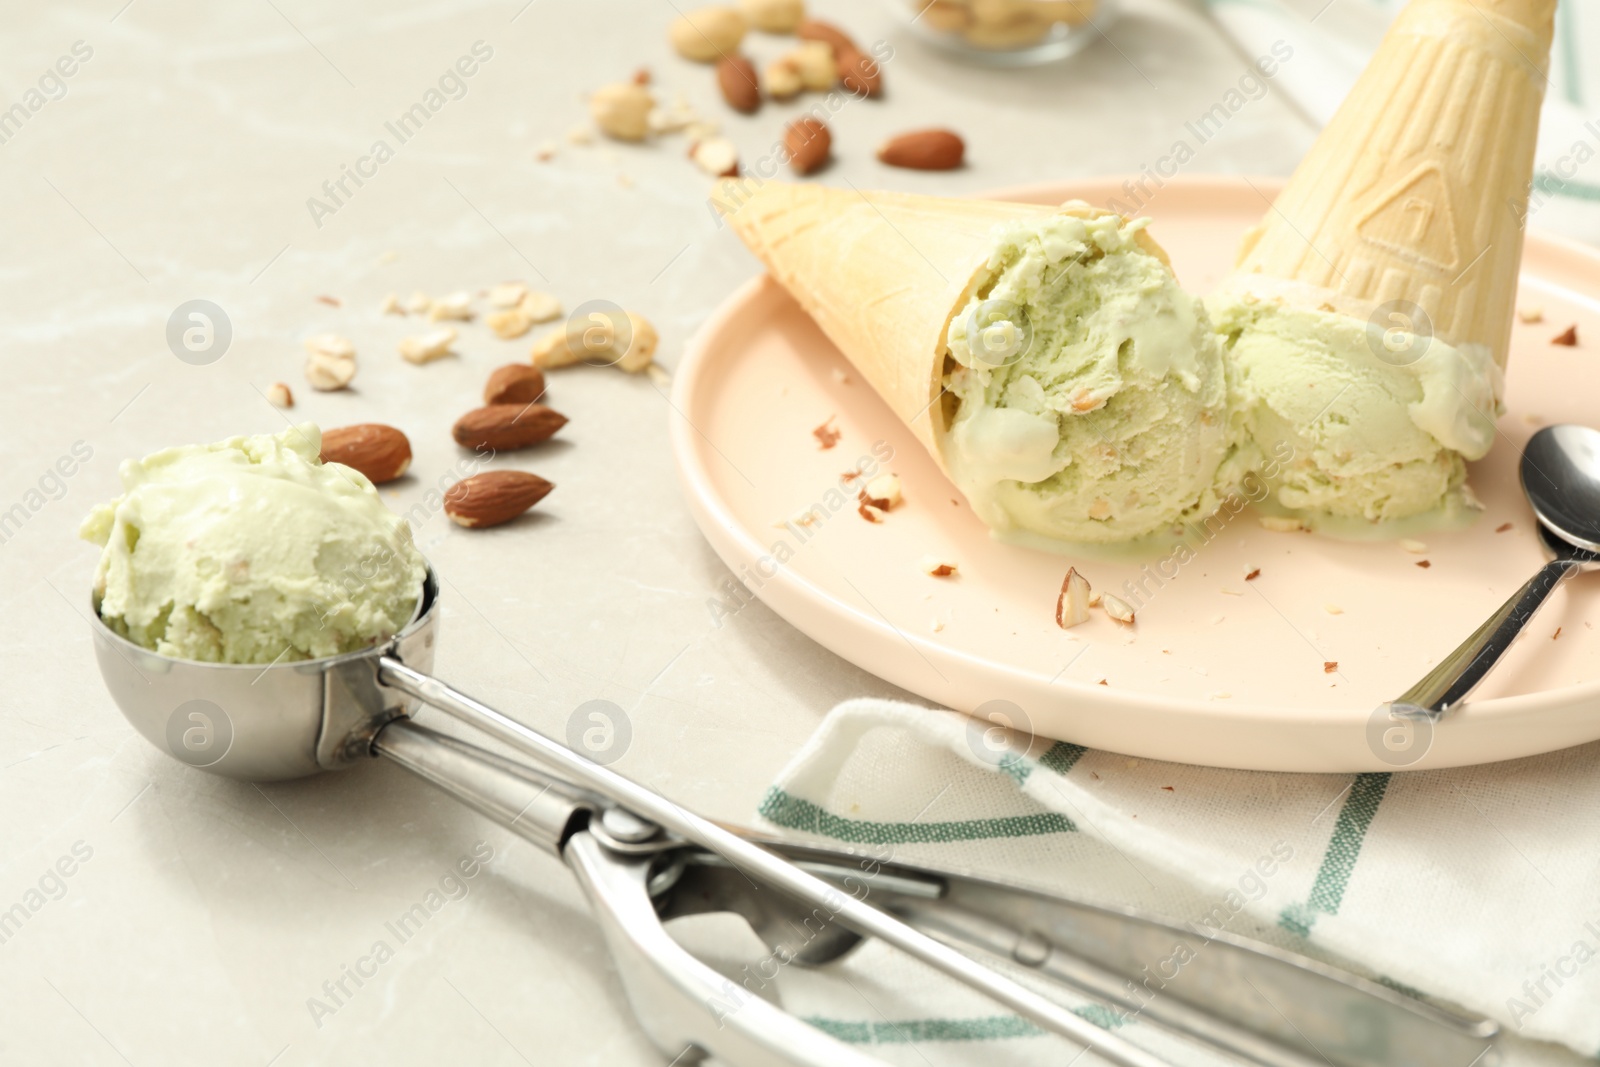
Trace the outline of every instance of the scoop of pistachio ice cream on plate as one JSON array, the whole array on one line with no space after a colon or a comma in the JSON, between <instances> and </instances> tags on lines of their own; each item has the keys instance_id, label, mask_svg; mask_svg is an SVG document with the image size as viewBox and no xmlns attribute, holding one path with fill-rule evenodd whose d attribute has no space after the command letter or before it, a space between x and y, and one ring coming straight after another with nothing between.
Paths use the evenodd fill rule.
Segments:
<instances>
[{"instance_id":1,"label":"scoop of pistachio ice cream on plate","mask_svg":"<svg viewBox=\"0 0 1600 1067\"><path fill-rule=\"evenodd\" d=\"M949 324L947 341L954 364L944 382L955 403L944 448L949 472L980 516L996 532L1082 543L1124 542L1165 530L1186 517L1207 515L1217 506L1216 476L1231 448L1227 379L1220 344L1199 301L1183 292L1166 262L1142 235L1143 221L1086 212L1022 220L996 228L992 251L972 298Z\"/></svg>"},{"instance_id":2,"label":"scoop of pistachio ice cream on plate","mask_svg":"<svg viewBox=\"0 0 1600 1067\"><path fill-rule=\"evenodd\" d=\"M232 438L212 444L169 448L121 465L122 496L95 508L83 523L80 536L103 547L94 584L101 617L109 627L136 644L170 657L211 662L257 664L331 656L370 646L395 634L412 619L427 569L404 520L387 509L368 478L342 464L321 462L321 430L307 422L278 434Z\"/></svg>"}]
</instances>

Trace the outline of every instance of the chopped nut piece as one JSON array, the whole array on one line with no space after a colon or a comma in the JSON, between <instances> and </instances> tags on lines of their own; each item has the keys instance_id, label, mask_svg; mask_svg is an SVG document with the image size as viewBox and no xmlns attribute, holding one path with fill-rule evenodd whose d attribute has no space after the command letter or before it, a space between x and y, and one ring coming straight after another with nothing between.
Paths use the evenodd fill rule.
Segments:
<instances>
[{"instance_id":1,"label":"chopped nut piece","mask_svg":"<svg viewBox=\"0 0 1600 1067\"><path fill-rule=\"evenodd\" d=\"M1575 346L1579 344L1578 337L1577 326L1574 324L1562 333L1551 339L1551 345L1568 346Z\"/></svg>"},{"instance_id":2,"label":"chopped nut piece","mask_svg":"<svg viewBox=\"0 0 1600 1067\"><path fill-rule=\"evenodd\" d=\"M1336 673L1339 669L1339 665L1337 661L1325 661L1323 665L1324 672L1328 674Z\"/></svg>"},{"instance_id":3,"label":"chopped nut piece","mask_svg":"<svg viewBox=\"0 0 1600 1067\"><path fill-rule=\"evenodd\" d=\"M380 314L386 314L399 315L404 316L406 312L397 295L392 292L386 295L380 306Z\"/></svg>"},{"instance_id":4,"label":"chopped nut piece","mask_svg":"<svg viewBox=\"0 0 1600 1067\"><path fill-rule=\"evenodd\" d=\"M487 293L488 302L493 306L502 309L515 307L523 301L528 292L527 286L520 282L507 282L495 285Z\"/></svg>"},{"instance_id":5,"label":"chopped nut piece","mask_svg":"<svg viewBox=\"0 0 1600 1067\"><path fill-rule=\"evenodd\" d=\"M1324 606L1324 610L1331 615L1340 615L1344 613L1342 607L1330 603L1325 605Z\"/></svg>"},{"instance_id":6,"label":"chopped nut piece","mask_svg":"<svg viewBox=\"0 0 1600 1067\"><path fill-rule=\"evenodd\" d=\"M919 563L922 572L933 577L949 577L955 575L958 570L957 564L943 561L933 556L924 556Z\"/></svg>"},{"instance_id":7,"label":"chopped nut piece","mask_svg":"<svg viewBox=\"0 0 1600 1067\"><path fill-rule=\"evenodd\" d=\"M318 302L334 307L342 307L342 300L337 297L328 295L317 295L314 299Z\"/></svg>"},{"instance_id":8,"label":"chopped nut piece","mask_svg":"<svg viewBox=\"0 0 1600 1067\"><path fill-rule=\"evenodd\" d=\"M724 137L719 136L696 142L691 148L689 154L695 165L705 173L714 177L737 177L739 173L738 151L731 141Z\"/></svg>"},{"instance_id":9,"label":"chopped nut piece","mask_svg":"<svg viewBox=\"0 0 1600 1067\"><path fill-rule=\"evenodd\" d=\"M1409 553L1418 554L1426 553L1428 547L1425 543L1412 539L1403 539L1398 542L1400 548Z\"/></svg>"},{"instance_id":10,"label":"chopped nut piece","mask_svg":"<svg viewBox=\"0 0 1600 1067\"><path fill-rule=\"evenodd\" d=\"M613 139L631 142L643 141L650 132L649 116L655 107L654 95L647 89L630 81L603 86L592 95L589 102L591 118L599 129Z\"/></svg>"},{"instance_id":11,"label":"chopped nut piece","mask_svg":"<svg viewBox=\"0 0 1600 1067\"><path fill-rule=\"evenodd\" d=\"M420 291L415 291L408 299L405 306L407 311L414 314L426 314L429 310L433 301L428 295Z\"/></svg>"},{"instance_id":12,"label":"chopped nut piece","mask_svg":"<svg viewBox=\"0 0 1600 1067\"><path fill-rule=\"evenodd\" d=\"M1241 597L1245 594L1241 591L1227 588L1223 588L1219 591L1224 595Z\"/></svg>"},{"instance_id":13,"label":"chopped nut piece","mask_svg":"<svg viewBox=\"0 0 1600 1067\"><path fill-rule=\"evenodd\" d=\"M485 322L500 339L514 339L525 335L533 326L532 320L518 306L492 312L486 316Z\"/></svg>"},{"instance_id":14,"label":"chopped nut piece","mask_svg":"<svg viewBox=\"0 0 1600 1067\"><path fill-rule=\"evenodd\" d=\"M402 339L398 346L400 354L409 362L420 365L434 361L451 354L451 347L457 338L457 331L449 326L421 336L410 336Z\"/></svg>"},{"instance_id":15,"label":"chopped nut piece","mask_svg":"<svg viewBox=\"0 0 1600 1067\"><path fill-rule=\"evenodd\" d=\"M1305 532L1307 528L1299 518L1282 516L1262 516L1259 521L1262 527L1270 531L1287 533L1296 532Z\"/></svg>"},{"instance_id":16,"label":"chopped nut piece","mask_svg":"<svg viewBox=\"0 0 1600 1067\"><path fill-rule=\"evenodd\" d=\"M1564 627L1558 626L1553 635L1551 640L1557 640L1561 635L1563 631Z\"/></svg>"},{"instance_id":17,"label":"chopped nut piece","mask_svg":"<svg viewBox=\"0 0 1600 1067\"><path fill-rule=\"evenodd\" d=\"M289 387L284 382L276 382L269 386L266 392L266 396L269 402L277 407L286 409L294 406L293 396Z\"/></svg>"},{"instance_id":18,"label":"chopped nut piece","mask_svg":"<svg viewBox=\"0 0 1600 1067\"><path fill-rule=\"evenodd\" d=\"M861 491L863 500L873 506L885 511L890 510L901 503L903 499L900 480L897 475L891 473L878 476L869 481Z\"/></svg>"},{"instance_id":19,"label":"chopped nut piece","mask_svg":"<svg viewBox=\"0 0 1600 1067\"><path fill-rule=\"evenodd\" d=\"M1102 603L1103 595L1099 592L1091 592L1087 602L1090 607L1099 607Z\"/></svg>"},{"instance_id":20,"label":"chopped nut piece","mask_svg":"<svg viewBox=\"0 0 1600 1067\"><path fill-rule=\"evenodd\" d=\"M841 368L835 367L832 372L833 377L836 382L842 385L846 385L851 384L852 380L848 373Z\"/></svg>"},{"instance_id":21,"label":"chopped nut piece","mask_svg":"<svg viewBox=\"0 0 1600 1067\"><path fill-rule=\"evenodd\" d=\"M930 620L930 630L935 633L941 632L945 627L945 623L936 617Z\"/></svg>"},{"instance_id":22,"label":"chopped nut piece","mask_svg":"<svg viewBox=\"0 0 1600 1067\"><path fill-rule=\"evenodd\" d=\"M1130 625L1135 622L1135 611L1127 602L1109 593L1102 596L1102 606L1108 616L1120 623Z\"/></svg>"},{"instance_id":23,"label":"chopped nut piece","mask_svg":"<svg viewBox=\"0 0 1600 1067\"><path fill-rule=\"evenodd\" d=\"M858 506L858 514L867 521L874 524L879 524L883 522L883 510L868 502L863 499Z\"/></svg>"},{"instance_id":24,"label":"chopped nut piece","mask_svg":"<svg viewBox=\"0 0 1600 1067\"><path fill-rule=\"evenodd\" d=\"M1056 624L1063 629L1069 629L1088 621L1090 614L1089 600L1091 592L1090 583L1074 568L1069 568L1061 587L1056 608Z\"/></svg>"},{"instance_id":25,"label":"chopped nut piece","mask_svg":"<svg viewBox=\"0 0 1600 1067\"><path fill-rule=\"evenodd\" d=\"M788 100L798 95L805 88L797 63L791 58L784 58L769 64L766 68L763 81L768 94L775 100Z\"/></svg>"},{"instance_id":26,"label":"chopped nut piece","mask_svg":"<svg viewBox=\"0 0 1600 1067\"><path fill-rule=\"evenodd\" d=\"M528 291L521 301L520 308L534 324L538 324L552 321L560 317L563 310L561 302L551 294L539 291Z\"/></svg>"},{"instance_id":27,"label":"chopped nut piece","mask_svg":"<svg viewBox=\"0 0 1600 1067\"><path fill-rule=\"evenodd\" d=\"M1526 324L1535 324L1544 321L1544 311L1542 307L1538 306L1534 306L1527 308L1518 308L1517 313L1519 320Z\"/></svg>"},{"instance_id":28,"label":"chopped nut piece","mask_svg":"<svg viewBox=\"0 0 1600 1067\"><path fill-rule=\"evenodd\" d=\"M543 141L536 149L534 153L535 160L541 162L548 162L556 158L559 150L557 145L551 141Z\"/></svg>"},{"instance_id":29,"label":"chopped nut piece","mask_svg":"<svg viewBox=\"0 0 1600 1067\"><path fill-rule=\"evenodd\" d=\"M1426 569L1431 568L1431 561L1427 560L1419 560L1415 565L1419 568Z\"/></svg>"},{"instance_id":30,"label":"chopped nut piece","mask_svg":"<svg viewBox=\"0 0 1600 1067\"><path fill-rule=\"evenodd\" d=\"M791 524L804 527L808 527L812 525L817 521L818 517L817 511L812 507L801 511L795 512L788 520Z\"/></svg>"},{"instance_id":31,"label":"chopped nut piece","mask_svg":"<svg viewBox=\"0 0 1600 1067\"><path fill-rule=\"evenodd\" d=\"M653 361L646 369L647 374L654 385L661 389L669 386L672 380L668 371Z\"/></svg>"},{"instance_id":32,"label":"chopped nut piece","mask_svg":"<svg viewBox=\"0 0 1600 1067\"><path fill-rule=\"evenodd\" d=\"M1507 521L1496 528L1495 533L1502 533L1510 531L1513 527L1513 523Z\"/></svg>"},{"instance_id":33,"label":"chopped nut piece","mask_svg":"<svg viewBox=\"0 0 1600 1067\"><path fill-rule=\"evenodd\" d=\"M1244 576L1244 580L1248 582L1253 581L1260 577L1262 570L1258 567L1248 568Z\"/></svg>"},{"instance_id":34,"label":"chopped nut piece","mask_svg":"<svg viewBox=\"0 0 1600 1067\"><path fill-rule=\"evenodd\" d=\"M304 343L308 356L304 372L308 382L316 389L323 391L335 391L347 387L354 377L357 369L356 354L353 344L347 339L335 334L324 334L307 338Z\"/></svg>"},{"instance_id":35,"label":"chopped nut piece","mask_svg":"<svg viewBox=\"0 0 1600 1067\"><path fill-rule=\"evenodd\" d=\"M822 41L806 41L797 49L784 58L795 66L805 89L823 92L830 90L836 85L839 75L838 66L833 47Z\"/></svg>"},{"instance_id":36,"label":"chopped nut piece","mask_svg":"<svg viewBox=\"0 0 1600 1067\"><path fill-rule=\"evenodd\" d=\"M830 416L825 422L812 430L813 436L817 439L822 450L828 450L836 446L842 435L832 424L836 416Z\"/></svg>"},{"instance_id":37,"label":"chopped nut piece","mask_svg":"<svg viewBox=\"0 0 1600 1067\"><path fill-rule=\"evenodd\" d=\"M475 314L471 307L472 295L465 291L459 291L433 301L429 310L429 318L433 321L453 320L458 321L467 321L472 319Z\"/></svg>"}]
</instances>

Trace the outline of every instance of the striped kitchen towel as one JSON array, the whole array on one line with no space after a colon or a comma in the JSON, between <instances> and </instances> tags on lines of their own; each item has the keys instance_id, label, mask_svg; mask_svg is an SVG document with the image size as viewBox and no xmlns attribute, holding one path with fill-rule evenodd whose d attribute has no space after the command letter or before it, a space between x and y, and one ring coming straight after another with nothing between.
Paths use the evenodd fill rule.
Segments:
<instances>
[{"instance_id":1,"label":"striped kitchen towel","mask_svg":"<svg viewBox=\"0 0 1600 1067\"><path fill-rule=\"evenodd\" d=\"M1279 54L1286 43L1293 56L1279 66L1270 85L1318 128L1333 115L1404 0L1203 0L1214 19L1246 59ZM1530 196L1530 226L1600 244L1600 106L1600 63L1586 57L1600 55L1600 5L1563 0L1557 10L1557 27L1541 125L1536 173Z\"/></svg>"},{"instance_id":2,"label":"striped kitchen towel","mask_svg":"<svg viewBox=\"0 0 1600 1067\"><path fill-rule=\"evenodd\" d=\"M854 700L836 707L767 794L759 814L769 828L835 845L869 846L905 862L947 865L1103 903L1135 906L1181 921L1197 921L1335 962L1401 990L1462 1006L1503 1023L1502 1063L1563 1065L1595 1060L1600 1046L1600 743L1515 762L1449 771L1320 775L1239 772L1149 761L997 731L957 713L879 700ZM815 971L788 967L779 984L786 1009L894 1064L1066 1064L1070 1047L882 946L870 945L843 964ZM1184 1065L1220 1062L1137 1020L1127 1023L1101 1005L1068 1001L1080 1014Z\"/></svg>"}]
</instances>

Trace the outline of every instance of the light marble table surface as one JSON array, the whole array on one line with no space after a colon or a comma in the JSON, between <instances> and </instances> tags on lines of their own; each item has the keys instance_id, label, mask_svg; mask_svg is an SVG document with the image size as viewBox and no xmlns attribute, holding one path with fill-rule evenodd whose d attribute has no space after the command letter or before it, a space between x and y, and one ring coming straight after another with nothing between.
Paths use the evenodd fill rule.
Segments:
<instances>
[{"instance_id":1,"label":"light marble table surface","mask_svg":"<svg viewBox=\"0 0 1600 1067\"><path fill-rule=\"evenodd\" d=\"M384 492L404 511L463 460L447 429L474 402L487 371L528 349L466 326L458 357L419 369L393 354L416 321L378 315L384 293L444 293L519 278L575 304L610 299L655 321L669 372L691 333L757 265L705 207L708 180L687 162L682 137L645 147L566 144L588 90L648 66L665 96L681 90L750 156L766 150L798 103L737 117L719 103L709 71L674 57L666 42L671 0L563 0L317 4L275 0L206 5L158 0L9 4L0 35L0 106L40 104L0 130L0 187L6 207L0 251L0 513L23 506L0 536L0 912L13 914L0 942L0 1062L8 1064L656 1064L662 1061L631 1021L616 974L574 884L559 864L386 764L263 788L214 778L177 763L136 736L104 692L94 664L87 612L95 550L75 537L85 511L116 493L118 461L168 445L279 430L286 420L261 395L272 381L290 382L299 401L291 416L333 425L382 420L407 430L417 453L412 475ZM559 486L536 517L497 531L463 531L435 513L416 534L447 584L438 672L537 727L561 736L578 704L604 698L624 708L633 738L616 767L710 816L748 822L769 780L838 700L898 691L822 650L757 603L717 627L707 604L727 575L681 502L667 438L671 408L652 381L582 367L552 376L551 402L572 419L558 443L497 462L542 473ZM1172 0L1134 0L1107 38L1068 65L1006 73L962 65L906 39L880 6L820 0L814 6L867 41L892 40L887 100L848 106L834 121L837 161L823 181L948 194L1072 176L1133 173L1167 153L1188 121L1238 81L1246 66L1197 8ZM1286 175L1313 136L1289 107L1272 94L1244 106L1186 169ZM971 165L950 175L889 170L871 151L886 134L938 123L966 135ZM207 366L180 362L165 342L169 315L197 297L224 308L233 332L227 352ZM328 330L353 338L362 357L355 390L317 395L301 379L302 338ZM415 103L478 41L493 53L412 139L398 145L384 125ZM396 152L331 214L314 220L306 202L383 137ZM383 939L395 953L331 1012L311 1003ZM445 900L419 935L397 945L384 925L443 887ZM446 878L475 848L494 857L460 886ZM786 44L757 36L751 51L770 58Z\"/></svg>"}]
</instances>

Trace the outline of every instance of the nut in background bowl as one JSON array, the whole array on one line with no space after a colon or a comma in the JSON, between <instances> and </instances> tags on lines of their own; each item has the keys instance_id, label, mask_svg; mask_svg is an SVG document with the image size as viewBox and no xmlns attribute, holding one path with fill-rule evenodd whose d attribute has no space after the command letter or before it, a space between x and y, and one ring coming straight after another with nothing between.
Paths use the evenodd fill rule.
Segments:
<instances>
[{"instance_id":1,"label":"nut in background bowl","mask_svg":"<svg viewBox=\"0 0 1600 1067\"><path fill-rule=\"evenodd\" d=\"M1116 0L884 0L923 39L970 60L992 66L1023 66L1055 61L1074 54L1102 35L1118 15Z\"/></svg>"}]
</instances>

